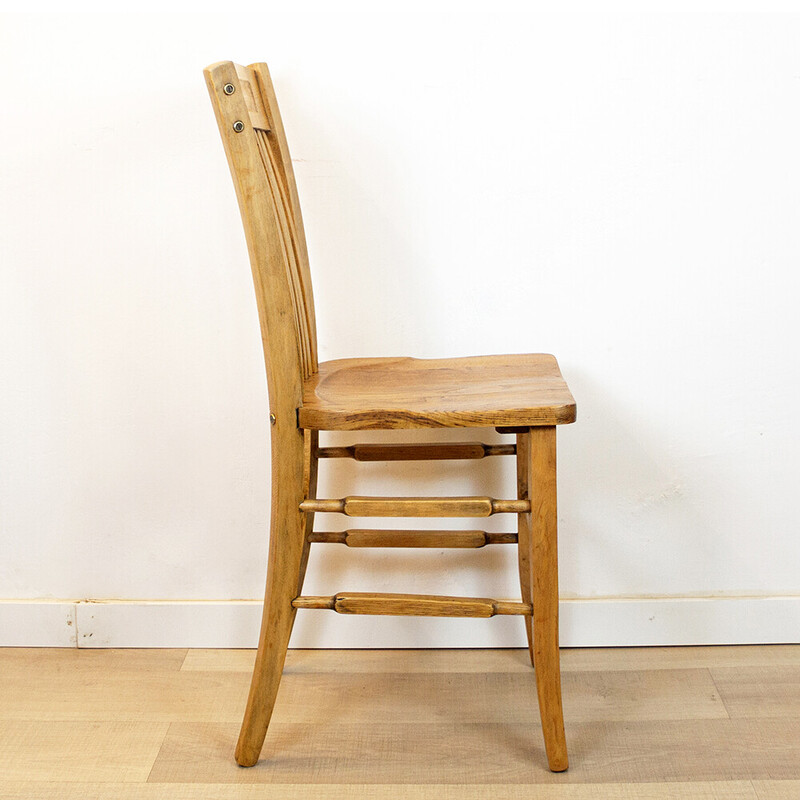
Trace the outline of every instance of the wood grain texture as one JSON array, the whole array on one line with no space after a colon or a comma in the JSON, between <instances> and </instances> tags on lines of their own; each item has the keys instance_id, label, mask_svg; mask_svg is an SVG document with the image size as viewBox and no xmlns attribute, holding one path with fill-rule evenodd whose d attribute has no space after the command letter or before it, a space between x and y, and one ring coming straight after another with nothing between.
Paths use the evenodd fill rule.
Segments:
<instances>
[{"instance_id":1,"label":"wood grain texture","mask_svg":"<svg viewBox=\"0 0 800 800\"><path fill-rule=\"evenodd\" d=\"M531 612L531 604L481 599L340 594L332 598L300 598L313 535L313 514L333 511L352 516L405 516L486 517L496 513L529 513L532 505L527 499L497 500L487 497L433 498L383 498L349 497L339 500L316 498L319 429L447 427L478 427L512 425L551 426L575 420L575 404L553 356L539 354L436 360L396 359L358 359L318 364L314 308L306 244L291 161L271 78L265 64L243 66L221 61L203 71L233 179L247 242L259 315L267 376L272 427L272 498L267 583L257 656L235 758L244 767L257 762L273 709L297 607L332 607L340 613L358 613L478 616ZM403 460L471 458L514 453L514 446L461 444L362 445L322 450L324 457L350 456L358 460ZM540 695L551 766L562 762L553 753L551 725L554 713L551 670L558 658L545 653ZM537 650L552 643L548 628L543 622ZM544 560L543 582L553 586L552 561ZM553 604L540 602L550 612Z\"/></svg>"},{"instance_id":2,"label":"wood grain texture","mask_svg":"<svg viewBox=\"0 0 800 800\"><path fill-rule=\"evenodd\" d=\"M230 742L236 737L235 725L176 723L172 725L149 778L153 782L351 783L418 783L420 775L430 784L525 784L535 797L540 785L700 781L797 780L800 749L795 720L740 720L718 719L613 722L579 721L570 724L571 770L554 774L545 767L541 745L532 742L532 723L393 722L382 718L367 725L321 718L313 723L273 723L268 736L269 759L243 774L230 760Z\"/></svg>"},{"instance_id":3,"label":"wood grain texture","mask_svg":"<svg viewBox=\"0 0 800 800\"><path fill-rule=\"evenodd\" d=\"M267 114L255 76L249 68L238 65L234 65L239 82L238 89L242 94L248 114L248 121L252 127L264 131L270 131L270 126Z\"/></svg>"},{"instance_id":4,"label":"wood grain texture","mask_svg":"<svg viewBox=\"0 0 800 800\"><path fill-rule=\"evenodd\" d=\"M486 356L450 359L380 358L339 360L319 363L319 371L305 381L299 419L301 427L326 430L344 430L445 427L488 427L506 425L553 425L574 422L575 402L560 372L556 359L549 354Z\"/></svg>"},{"instance_id":5,"label":"wood grain texture","mask_svg":"<svg viewBox=\"0 0 800 800\"><path fill-rule=\"evenodd\" d=\"M306 499L299 506L302 511L320 513L341 513L351 517L470 517L475 518L488 517L497 513L519 513L529 510L531 504L526 500L503 500L486 497L402 497L404 498L351 496L339 499Z\"/></svg>"},{"instance_id":6,"label":"wood grain texture","mask_svg":"<svg viewBox=\"0 0 800 800\"><path fill-rule=\"evenodd\" d=\"M525 651L518 649L439 649L421 650L403 649L389 650L323 650L289 649L286 662L286 673L331 671L340 672L523 672L530 676L530 665ZM800 665L800 645L761 645L757 646L702 646L591 648L561 648L562 674L573 672L609 672L694 669L733 666ZM190 649L180 669L187 670L252 672L255 650ZM56 653L73 651L50 650L43 652Z\"/></svg>"},{"instance_id":7,"label":"wood grain texture","mask_svg":"<svg viewBox=\"0 0 800 800\"><path fill-rule=\"evenodd\" d=\"M21 720L101 722L127 721L140 723L167 723L177 721L239 721L244 711L248 682L246 673L236 673L235 678L218 671L206 676L198 672L182 672L178 670L144 670L104 669L98 664L93 671L68 672L42 667L25 675L4 673L0 686L0 720Z\"/></svg>"},{"instance_id":8,"label":"wood grain texture","mask_svg":"<svg viewBox=\"0 0 800 800\"><path fill-rule=\"evenodd\" d=\"M291 601L300 592L308 557L307 535L312 525L299 510L300 503L314 493L316 441L298 429L296 411L302 400L302 381L317 370L315 321L307 254L289 153L268 69L264 63L246 67L224 61L207 68L204 72L236 191L249 252L262 335L272 423L272 498L267 583L257 659L236 753L239 764L252 765L258 758L278 688L295 614ZM237 131L236 120L247 120L252 123ZM267 117L266 131L260 117Z\"/></svg>"},{"instance_id":9,"label":"wood grain texture","mask_svg":"<svg viewBox=\"0 0 800 800\"><path fill-rule=\"evenodd\" d=\"M316 498L319 467L318 453L319 433L315 431L304 431L304 458L303 479L304 497L308 499ZM301 556L300 571L297 587L297 595L302 592L309 558L313 532L315 516L313 512L304 513L304 539Z\"/></svg>"},{"instance_id":10,"label":"wood grain texture","mask_svg":"<svg viewBox=\"0 0 800 800\"><path fill-rule=\"evenodd\" d=\"M797 800L800 796L800 779L796 780L777 781L773 780L757 780L752 782L758 800Z\"/></svg>"},{"instance_id":11,"label":"wood grain texture","mask_svg":"<svg viewBox=\"0 0 800 800\"><path fill-rule=\"evenodd\" d=\"M332 671L338 673L405 672L522 672L530 677L530 666L522 656L523 651L516 649L442 649L420 650L403 649L395 650L358 650L355 658L351 650L323 650L289 649L286 660L285 675ZM188 653L181 669L185 671L222 671L251 673L254 664L255 650L192 649Z\"/></svg>"},{"instance_id":12,"label":"wood grain texture","mask_svg":"<svg viewBox=\"0 0 800 800\"><path fill-rule=\"evenodd\" d=\"M275 719L287 722L339 721L346 723L375 721L375 708L380 707L383 718L405 723L448 722L524 722L531 726L530 744L537 745L539 720L535 681L529 667L523 672L508 673L452 672L428 673L285 673L275 710ZM645 672L575 673L564 676L565 716L572 723L590 723L599 719L606 721L624 721L700 719L727 719L728 715L706 670L654 670Z\"/></svg>"},{"instance_id":13,"label":"wood grain texture","mask_svg":"<svg viewBox=\"0 0 800 800\"><path fill-rule=\"evenodd\" d=\"M121 721L60 721L25 720L0 720L0 781L24 780L34 774L38 780L79 781L84 780L130 782L145 782L168 731L168 723Z\"/></svg>"},{"instance_id":14,"label":"wood grain texture","mask_svg":"<svg viewBox=\"0 0 800 800\"><path fill-rule=\"evenodd\" d=\"M271 130L270 142L274 156L274 160L282 189L282 202L287 203L287 214L291 221L292 229L292 244L301 296L297 299L302 301L304 307L296 309L296 314L305 316L305 327L309 340L305 343L310 370L315 372L317 363L317 344L314 299L303 219L300 206L293 166L275 91L267 65L263 63L254 63L248 66L255 77L263 99Z\"/></svg>"},{"instance_id":15,"label":"wood grain texture","mask_svg":"<svg viewBox=\"0 0 800 800\"><path fill-rule=\"evenodd\" d=\"M559 638L559 613L557 527L556 427L531 428L528 449L526 454L528 483L530 540L531 583L533 610L532 621L535 671L542 727L550 769L559 772L568 769L568 760L562 708Z\"/></svg>"},{"instance_id":16,"label":"wood grain texture","mask_svg":"<svg viewBox=\"0 0 800 800\"><path fill-rule=\"evenodd\" d=\"M521 596L523 602L533 604L531 550L532 546L531 533L531 514L524 513L517 516L518 545L517 549ZM530 502L529 491L530 430L516 435L516 463L517 497ZM535 657L533 637L533 620L532 615L523 617L531 664L535 667Z\"/></svg>"},{"instance_id":17,"label":"wood grain texture","mask_svg":"<svg viewBox=\"0 0 800 800\"><path fill-rule=\"evenodd\" d=\"M293 600L294 608L321 609L330 609L342 614L358 614L400 616L464 617L488 618L497 615L531 614L530 604L484 598L478 598L380 593L345 593L332 596L298 597Z\"/></svg>"},{"instance_id":18,"label":"wood grain texture","mask_svg":"<svg viewBox=\"0 0 800 800\"><path fill-rule=\"evenodd\" d=\"M18 676L33 679L37 673L53 674L69 679L101 673L125 673L133 671L157 672L176 671L182 669L189 649L124 649L40 648L15 647L11 648L0 648L0 674L4 679ZM218 653L233 651L214 651Z\"/></svg>"},{"instance_id":19,"label":"wood grain texture","mask_svg":"<svg viewBox=\"0 0 800 800\"><path fill-rule=\"evenodd\" d=\"M385 530L363 529L354 529L340 532L313 532L308 536L311 543L339 543L351 547L443 548L470 549L481 548L490 544L513 544L517 542L517 533L490 532L479 530L411 530L391 529Z\"/></svg>"},{"instance_id":20,"label":"wood grain texture","mask_svg":"<svg viewBox=\"0 0 800 800\"><path fill-rule=\"evenodd\" d=\"M731 717L791 717L800 719L800 665L772 665L774 666L730 667L713 667L711 673L723 701Z\"/></svg>"},{"instance_id":21,"label":"wood grain texture","mask_svg":"<svg viewBox=\"0 0 800 800\"><path fill-rule=\"evenodd\" d=\"M237 195L250 258L263 344L271 412L279 424L297 426L296 410L302 401L302 378L316 369L313 350L315 334L300 325L300 319L310 320L307 309L299 307L304 297L312 308L309 282L307 295L298 296L297 283L303 283L301 264L298 260L300 235L290 191L276 171L276 164L288 160L288 153L279 153L285 143L273 136L265 143L266 133L248 126L240 133L233 129L234 122L249 117L245 94L241 89L239 74L243 68L230 62L220 62L209 67L204 72ZM266 72L260 77L250 70L253 85L262 85ZM237 90L229 95L224 92L224 86L230 84ZM266 111L278 119L277 107ZM268 104L262 94L261 101L265 108ZM298 235L292 237L293 227Z\"/></svg>"},{"instance_id":22,"label":"wood grain texture","mask_svg":"<svg viewBox=\"0 0 800 800\"><path fill-rule=\"evenodd\" d=\"M307 521L298 506L308 492L305 482L310 476L306 456L307 442L301 432L288 421L272 426L272 499L267 581L261 627L258 642L258 652L243 722L236 750L238 764L249 766L257 762L270 720L296 612L291 601L300 592L308 556Z\"/></svg>"},{"instance_id":23,"label":"wood grain texture","mask_svg":"<svg viewBox=\"0 0 800 800\"><path fill-rule=\"evenodd\" d=\"M357 444L339 447L319 447L319 458L348 458L363 462L390 461L445 460L473 460L502 455L514 455L516 451L515 445L491 445L478 442L438 443L431 444L415 442L391 444L380 443L372 444Z\"/></svg>"},{"instance_id":24,"label":"wood grain texture","mask_svg":"<svg viewBox=\"0 0 800 800\"><path fill-rule=\"evenodd\" d=\"M304 295L296 208L287 181L287 163L291 173L285 142L260 128L247 125L237 133L235 121L251 119L246 93L240 76L244 75L251 89L258 87L257 114L263 109L272 130L279 119L276 103L273 109L266 91L271 85L266 67L258 72L225 61L207 68L204 73L233 179L247 242L261 327L272 421L272 519L267 586L257 662L237 753L240 762L256 762L275 698L295 612L291 605L301 580L306 550L305 522L297 507L304 498L304 435L297 429L296 410L302 400L302 379L316 368L313 346L316 337L309 325L308 307L312 307L310 292ZM224 86L233 86L234 92L226 92Z\"/></svg>"},{"instance_id":25,"label":"wood grain texture","mask_svg":"<svg viewBox=\"0 0 800 800\"><path fill-rule=\"evenodd\" d=\"M248 766L255 763L259 756L279 685L295 615L291 601L299 592L307 559L306 521L298 506L308 491L303 481L308 477L303 434L287 420L272 426L272 500L267 580L262 621L258 642L258 652L240 736L236 751L237 763Z\"/></svg>"},{"instance_id":26,"label":"wood grain texture","mask_svg":"<svg viewBox=\"0 0 800 800\"><path fill-rule=\"evenodd\" d=\"M72 650L0 650L0 798L143 798L330 797L487 798L740 798L778 800L796 797L800 781L800 743L797 716L769 717L794 677L792 663L800 654L796 646L641 648L570 651L563 682L565 714L570 723L571 769L557 775L546 770L539 742L535 690L526 651L290 651L268 738L267 759L251 771L238 769L231 758L239 711L231 697L244 704L253 651L188 651L182 669L176 669L179 652L145 651L87 652L91 662ZM765 716L729 719L710 674L718 668L731 688L740 678L746 688L757 679ZM129 666L119 655L129 653Z\"/></svg>"},{"instance_id":27,"label":"wood grain texture","mask_svg":"<svg viewBox=\"0 0 800 800\"><path fill-rule=\"evenodd\" d=\"M331 659L332 651L303 651L309 658L296 666L289 657L274 710L275 718L287 722L312 722L319 718L340 719L344 722L373 721L376 705L391 719L404 722L433 720L481 722L526 721L538 726L535 680L522 658L497 660L490 657L498 651L460 651L460 660L450 660L440 672L421 671L421 651L396 651L389 670L368 651L351 652L348 659ZM0 685L0 720L78 721L189 722L237 722L242 714L253 660L240 664L239 671L212 669L216 665L207 658L198 664L203 671L96 669L94 674L67 675L51 666L42 666L27 675L8 676ZM653 720L728 717L707 669L655 669L638 671L608 671L565 673L564 680L566 715L570 720ZM217 665L232 664L215 650ZM425 657L426 664L435 666L436 661Z\"/></svg>"},{"instance_id":28,"label":"wood grain texture","mask_svg":"<svg viewBox=\"0 0 800 800\"><path fill-rule=\"evenodd\" d=\"M758 783L774 793L757 796L750 781L673 783L595 784L555 786L537 786L533 795L530 786L515 784L474 785L454 784L372 784L368 783L299 785L295 784L221 784L198 783L188 784L164 783L133 784L111 783L49 783L30 781L0 782L0 795L5 800L289 800L434 800L532 800L619 800L796 800L799 794L789 794L779 781Z\"/></svg>"}]
</instances>

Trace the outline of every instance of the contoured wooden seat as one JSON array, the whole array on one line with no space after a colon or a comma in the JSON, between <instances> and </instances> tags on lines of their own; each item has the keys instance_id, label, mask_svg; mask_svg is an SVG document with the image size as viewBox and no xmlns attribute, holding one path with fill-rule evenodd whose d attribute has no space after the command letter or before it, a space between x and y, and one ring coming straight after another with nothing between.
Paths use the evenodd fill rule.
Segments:
<instances>
[{"instance_id":1,"label":"contoured wooden seat","mask_svg":"<svg viewBox=\"0 0 800 800\"><path fill-rule=\"evenodd\" d=\"M552 425L573 422L575 418L575 403L553 356L541 354L487 356L445 359L382 358L346 359L320 363L318 371L304 381L303 404L299 411L299 422L302 428L322 430L345 430L450 427L507 427Z\"/></svg>"},{"instance_id":2,"label":"contoured wooden seat","mask_svg":"<svg viewBox=\"0 0 800 800\"><path fill-rule=\"evenodd\" d=\"M318 362L314 304L302 219L289 153L271 80L265 63L243 66L220 61L204 71L235 186L249 250L264 347L272 428L272 510L266 593L257 657L244 719L235 755L239 765L252 767L258 760L273 710L296 609L330 609L339 613L469 617L515 614L523 616L535 676L549 769L562 772L568 765L561 700L558 629L556 465L556 425L575 421L575 404L553 356L538 354L446 359L376 358ZM517 544L521 600L372 593L341 592L331 596L303 596L302 587L311 543L336 542L352 547L480 547L497 544ZM474 459L515 455L518 484L510 499L483 497L351 497L322 499L315 497L319 459L350 458L361 461ZM485 517L500 513L516 516L515 532L370 530L314 531L315 513L334 513L354 517ZM442 428L492 428L515 436L513 443L497 445L474 442L453 443L359 444L343 447L319 447L319 430Z\"/></svg>"}]
</instances>

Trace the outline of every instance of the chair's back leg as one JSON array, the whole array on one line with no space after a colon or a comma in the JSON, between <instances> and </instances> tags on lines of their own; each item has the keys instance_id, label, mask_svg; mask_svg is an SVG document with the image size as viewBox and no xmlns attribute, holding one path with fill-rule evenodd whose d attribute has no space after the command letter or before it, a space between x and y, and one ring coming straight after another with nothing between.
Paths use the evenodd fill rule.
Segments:
<instances>
[{"instance_id":1,"label":"chair's back leg","mask_svg":"<svg viewBox=\"0 0 800 800\"><path fill-rule=\"evenodd\" d=\"M556 427L537 427L531 429L528 456L531 540L534 657L537 688L544 739L550 770L557 772L567 770L568 762L562 707L559 644L559 604L558 581L557 530Z\"/></svg>"},{"instance_id":2,"label":"chair's back leg","mask_svg":"<svg viewBox=\"0 0 800 800\"><path fill-rule=\"evenodd\" d=\"M304 435L304 494L306 499L312 499L316 498L319 459L318 454L319 432L315 430L305 430ZM310 549L310 538L312 534L315 514L307 511L304 515L305 521L305 532L296 597L300 595L302 591Z\"/></svg>"},{"instance_id":3,"label":"chair's back leg","mask_svg":"<svg viewBox=\"0 0 800 800\"><path fill-rule=\"evenodd\" d=\"M306 521L299 507L305 492L305 449L303 432L292 426L290 420L282 427L280 419L272 430L272 504L266 593L257 656L244 718L235 754L236 761L243 766L252 766L258 761L277 694L295 614L292 601L297 595L307 557Z\"/></svg>"},{"instance_id":4,"label":"chair's back leg","mask_svg":"<svg viewBox=\"0 0 800 800\"><path fill-rule=\"evenodd\" d=\"M522 513L518 515L518 545L517 549L522 602L532 604L531 571L530 555L531 551L531 517L529 513ZM525 500L529 499L529 470L530 432L516 434L517 498ZM534 645L532 633L532 619L531 615L524 615L524 620L531 662L535 667L534 658Z\"/></svg>"}]
</instances>

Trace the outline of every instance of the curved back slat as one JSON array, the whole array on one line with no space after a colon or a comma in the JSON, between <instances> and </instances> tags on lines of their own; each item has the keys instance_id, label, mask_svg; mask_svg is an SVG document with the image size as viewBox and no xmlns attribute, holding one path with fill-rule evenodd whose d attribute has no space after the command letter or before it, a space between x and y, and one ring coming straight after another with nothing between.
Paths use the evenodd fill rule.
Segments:
<instances>
[{"instance_id":1,"label":"curved back slat","mask_svg":"<svg viewBox=\"0 0 800 800\"><path fill-rule=\"evenodd\" d=\"M318 367L315 316L307 251L296 186L285 135L269 73L265 63L245 67L229 62L221 62L206 68L205 75L235 186L249 251L261 325L272 413L290 414L300 406L303 380L314 374Z\"/></svg>"}]
</instances>

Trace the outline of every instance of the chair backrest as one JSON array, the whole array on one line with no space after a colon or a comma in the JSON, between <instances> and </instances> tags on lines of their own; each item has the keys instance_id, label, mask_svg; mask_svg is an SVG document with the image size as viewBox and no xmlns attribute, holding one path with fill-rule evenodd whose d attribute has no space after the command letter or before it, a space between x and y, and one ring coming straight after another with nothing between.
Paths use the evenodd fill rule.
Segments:
<instances>
[{"instance_id":1,"label":"chair backrest","mask_svg":"<svg viewBox=\"0 0 800 800\"><path fill-rule=\"evenodd\" d=\"M266 64L255 64L245 67L229 62L221 62L210 66L204 71L237 194L250 257L261 326L270 398L270 411L283 421L301 405L303 380L316 372L318 367L315 316L306 244L294 175L279 110Z\"/></svg>"}]
</instances>

